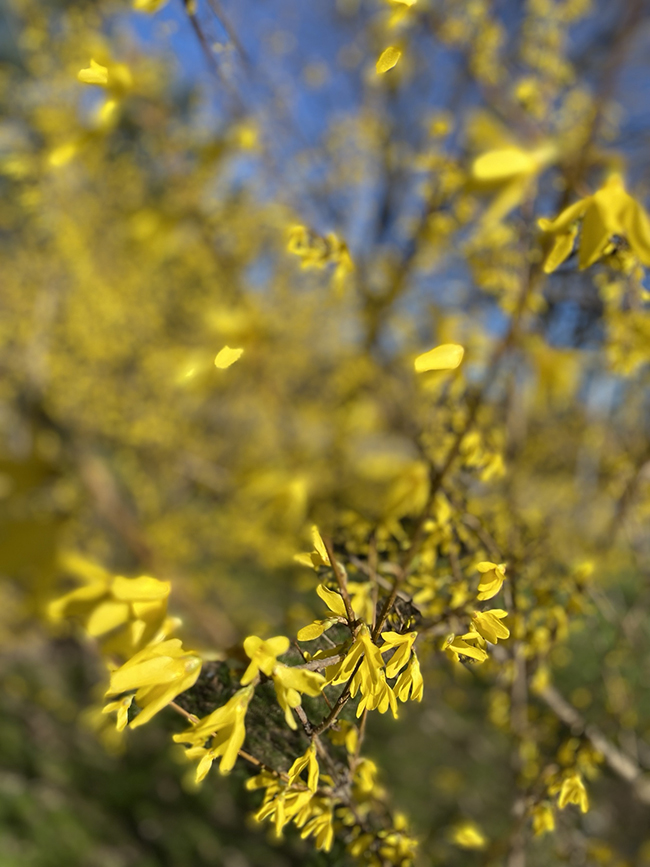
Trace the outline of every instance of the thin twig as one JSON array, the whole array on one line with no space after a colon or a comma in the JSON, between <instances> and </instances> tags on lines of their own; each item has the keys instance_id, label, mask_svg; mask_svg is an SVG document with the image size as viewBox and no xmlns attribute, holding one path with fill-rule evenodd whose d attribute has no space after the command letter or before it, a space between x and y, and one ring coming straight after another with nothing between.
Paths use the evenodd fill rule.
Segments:
<instances>
[{"instance_id":1,"label":"thin twig","mask_svg":"<svg viewBox=\"0 0 650 867\"><path fill-rule=\"evenodd\" d=\"M343 600L350 628L353 630L356 618L351 602L347 587L347 582L345 577L341 571L340 567L336 560L331 539L326 536L321 536L332 568Z\"/></svg>"}]
</instances>

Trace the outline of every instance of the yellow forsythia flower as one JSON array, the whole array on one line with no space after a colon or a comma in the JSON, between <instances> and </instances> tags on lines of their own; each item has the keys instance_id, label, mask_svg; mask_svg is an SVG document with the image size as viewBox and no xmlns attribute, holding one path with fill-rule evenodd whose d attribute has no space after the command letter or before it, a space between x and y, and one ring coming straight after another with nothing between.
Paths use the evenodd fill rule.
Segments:
<instances>
[{"instance_id":1,"label":"yellow forsythia flower","mask_svg":"<svg viewBox=\"0 0 650 867\"><path fill-rule=\"evenodd\" d=\"M587 792L580 776L576 771L567 777L563 782L558 799L558 805L560 809L564 809L567 805L572 803L578 805L583 813L587 812L589 806Z\"/></svg>"},{"instance_id":2,"label":"yellow forsythia flower","mask_svg":"<svg viewBox=\"0 0 650 867\"><path fill-rule=\"evenodd\" d=\"M307 566L313 566L314 569L318 569L321 566L330 565L326 549L317 526L313 524L311 531L313 546L313 550L309 553L298 554L293 557L295 561Z\"/></svg>"},{"instance_id":3,"label":"yellow forsythia flower","mask_svg":"<svg viewBox=\"0 0 650 867\"><path fill-rule=\"evenodd\" d=\"M506 564L495 564L489 561L484 561L477 564L477 570L482 573L482 577L478 587L478 601L485 601L494 597L500 590L505 579Z\"/></svg>"},{"instance_id":4,"label":"yellow forsythia flower","mask_svg":"<svg viewBox=\"0 0 650 867\"><path fill-rule=\"evenodd\" d=\"M644 265L650 266L650 220L643 206L627 193L620 175L614 172L595 194L584 198L566 208L555 220L541 218L537 223L543 231L556 236L554 244L544 263L544 272L551 273L570 255L577 232L577 221L582 218L581 235L578 252L580 270L587 268L613 249L612 236L619 236L625 239L636 256Z\"/></svg>"},{"instance_id":5,"label":"yellow forsythia flower","mask_svg":"<svg viewBox=\"0 0 650 867\"><path fill-rule=\"evenodd\" d=\"M472 616L472 627L486 640L495 645L499 639L506 639L510 636L510 631L501 621L507 617L507 612L502 609L493 609L483 612L474 612Z\"/></svg>"},{"instance_id":6,"label":"yellow forsythia flower","mask_svg":"<svg viewBox=\"0 0 650 867\"><path fill-rule=\"evenodd\" d=\"M131 694L108 704L101 711L105 714L113 712L117 712L117 719L116 726L118 733L124 730L128 723L128 712L134 698L133 694Z\"/></svg>"},{"instance_id":7,"label":"yellow forsythia flower","mask_svg":"<svg viewBox=\"0 0 650 867\"><path fill-rule=\"evenodd\" d=\"M421 702L423 695L423 681L419 661L414 651L408 665L402 672L398 678L394 688L394 692L399 700L405 702L410 696L411 700Z\"/></svg>"},{"instance_id":8,"label":"yellow forsythia flower","mask_svg":"<svg viewBox=\"0 0 650 867\"><path fill-rule=\"evenodd\" d=\"M290 645L289 639L284 636L277 636L265 641L256 636L248 636L244 642L244 650L251 660L249 665L241 679L242 685L247 685L261 672L270 677L276 664L277 657L287 652Z\"/></svg>"},{"instance_id":9,"label":"yellow forsythia flower","mask_svg":"<svg viewBox=\"0 0 650 867\"><path fill-rule=\"evenodd\" d=\"M290 786L301 781L300 775L306 770L307 772L307 787L311 793L315 793L318 787L319 773L319 768L316 756L316 751L315 744L312 742L305 753L300 757L295 760L288 772L288 783Z\"/></svg>"},{"instance_id":10,"label":"yellow forsythia flower","mask_svg":"<svg viewBox=\"0 0 650 867\"><path fill-rule=\"evenodd\" d=\"M484 662L488 657L487 652L481 647L476 646L470 643L472 641L480 641L480 636L476 633L468 633L460 637L453 634L448 636L444 643L442 648L452 660L457 662L465 658L472 659L479 663Z\"/></svg>"},{"instance_id":11,"label":"yellow forsythia flower","mask_svg":"<svg viewBox=\"0 0 650 867\"><path fill-rule=\"evenodd\" d=\"M129 724L132 729L147 722L178 695L193 686L200 673L202 661L196 654L183 650L180 639L171 639L145 647L119 668L111 673L109 688L105 695L110 696L135 690L135 702L141 711Z\"/></svg>"},{"instance_id":12,"label":"yellow forsythia flower","mask_svg":"<svg viewBox=\"0 0 650 867\"><path fill-rule=\"evenodd\" d=\"M532 811L532 825L534 836L540 836L548 832L555 830L555 820L552 808L548 803L536 804Z\"/></svg>"},{"instance_id":13,"label":"yellow forsythia flower","mask_svg":"<svg viewBox=\"0 0 650 867\"><path fill-rule=\"evenodd\" d=\"M86 584L51 602L48 608L49 618L57 622L67 617L79 620L90 637L101 639L103 652L127 657L150 642L162 638L174 629L175 624L167 616L167 603L171 588L169 582L160 581L150 576L131 578L112 576L104 570L76 555L69 555L65 560L65 566L84 580Z\"/></svg>"},{"instance_id":14,"label":"yellow forsythia flower","mask_svg":"<svg viewBox=\"0 0 650 867\"><path fill-rule=\"evenodd\" d=\"M133 78L130 69L124 64L110 62L106 67L91 58L89 67L80 70L77 75L77 79L83 83L102 87L110 91L115 95L123 95L133 87Z\"/></svg>"},{"instance_id":15,"label":"yellow forsythia flower","mask_svg":"<svg viewBox=\"0 0 650 867\"><path fill-rule=\"evenodd\" d=\"M244 642L244 649L251 661L241 680L242 686L251 683L257 676L260 671L268 677L272 677L278 701L285 714L286 722L294 731L297 727L292 711L301 704L300 692L314 697L319 695L326 679L319 673L296 667L291 667L277 662L277 657L287 652L290 644L289 639L283 636L278 636L264 641L256 636L248 636Z\"/></svg>"},{"instance_id":16,"label":"yellow forsythia flower","mask_svg":"<svg viewBox=\"0 0 650 867\"><path fill-rule=\"evenodd\" d=\"M466 821L456 827L452 833L452 841L461 848L479 850L484 849L488 841L484 834L477 824L470 821Z\"/></svg>"},{"instance_id":17,"label":"yellow forsythia flower","mask_svg":"<svg viewBox=\"0 0 650 867\"><path fill-rule=\"evenodd\" d=\"M221 757L219 769L222 774L228 774L232 769L245 739L245 716L255 689L251 685L236 692L226 704L200 720L197 724L184 732L173 736L174 741L193 745L186 751L186 756L191 759L200 759L197 769L196 781L201 782L209 771L215 759ZM211 737L211 745L206 748L205 743Z\"/></svg>"},{"instance_id":18,"label":"yellow forsythia flower","mask_svg":"<svg viewBox=\"0 0 650 867\"><path fill-rule=\"evenodd\" d=\"M416 632L400 634L395 632L387 632L380 634L385 642L381 649L382 654L393 649L395 652L386 666L386 676L390 678L396 676L409 661L413 644L417 636Z\"/></svg>"},{"instance_id":19,"label":"yellow forsythia flower","mask_svg":"<svg viewBox=\"0 0 650 867\"><path fill-rule=\"evenodd\" d=\"M295 730L297 726L291 710L301 705L300 693L313 697L320 694L326 679L320 673L294 667L290 667L283 664L277 664L273 671L273 680L278 702L285 713L285 719L290 728Z\"/></svg>"},{"instance_id":20,"label":"yellow forsythia flower","mask_svg":"<svg viewBox=\"0 0 650 867\"><path fill-rule=\"evenodd\" d=\"M78 80L83 83L103 86L107 86L109 77L108 68L98 63L94 59L90 59L90 67L80 70L77 76Z\"/></svg>"},{"instance_id":21,"label":"yellow forsythia flower","mask_svg":"<svg viewBox=\"0 0 650 867\"><path fill-rule=\"evenodd\" d=\"M356 715L359 718L365 710L377 710L383 714L390 708L395 719L398 719L398 708L396 696L392 688L388 685L384 671L379 671L379 677L377 685L370 691L366 692L363 696L357 708Z\"/></svg>"}]
</instances>

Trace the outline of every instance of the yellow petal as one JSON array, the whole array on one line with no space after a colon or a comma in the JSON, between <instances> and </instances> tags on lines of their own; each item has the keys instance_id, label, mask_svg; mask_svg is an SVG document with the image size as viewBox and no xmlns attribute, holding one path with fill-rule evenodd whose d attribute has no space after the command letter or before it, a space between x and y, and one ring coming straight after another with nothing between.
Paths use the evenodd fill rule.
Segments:
<instances>
[{"instance_id":1,"label":"yellow petal","mask_svg":"<svg viewBox=\"0 0 650 867\"><path fill-rule=\"evenodd\" d=\"M143 602L163 600L169 596L171 586L169 582L163 582L149 576L141 576L137 578L125 578L121 576L117 576L110 587L114 598L124 601L139 601Z\"/></svg>"},{"instance_id":2,"label":"yellow petal","mask_svg":"<svg viewBox=\"0 0 650 867\"><path fill-rule=\"evenodd\" d=\"M432 370L446 370L458 368L464 356L464 348L456 344L443 344L425 353L418 356L415 360L414 365L415 371L419 373Z\"/></svg>"},{"instance_id":3,"label":"yellow petal","mask_svg":"<svg viewBox=\"0 0 650 867\"><path fill-rule=\"evenodd\" d=\"M99 64L93 59L91 59L89 68L86 68L79 71L77 77L79 81L83 83L104 86L108 85L108 79L109 75L108 68Z\"/></svg>"},{"instance_id":4,"label":"yellow petal","mask_svg":"<svg viewBox=\"0 0 650 867\"><path fill-rule=\"evenodd\" d=\"M106 601L97 606L93 611L88 620L86 626L86 630L91 637L97 637L106 633L127 622L129 618L129 607L126 603Z\"/></svg>"},{"instance_id":5,"label":"yellow petal","mask_svg":"<svg viewBox=\"0 0 650 867\"><path fill-rule=\"evenodd\" d=\"M317 638L330 628L337 621L330 619L323 620L317 620L298 631L297 635L298 641L311 641Z\"/></svg>"},{"instance_id":6,"label":"yellow petal","mask_svg":"<svg viewBox=\"0 0 650 867\"><path fill-rule=\"evenodd\" d=\"M650 221L643 207L637 202L632 199L632 204L626 211L624 218L624 223L625 233L628 240L633 251L643 264L650 267Z\"/></svg>"},{"instance_id":7,"label":"yellow petal","mask_svg":"<svg viewBox=\"0 0 650 867\"><path fill-rule=\"evenodd\" d=\"M311 531L314 548L315 552L318 553L325 564L329 563L329 558L323 541L317 526L313 524Z\"/></svg>"},{"instance_id":8,"label":"yellow petal","mask_svg":"<svg viewBox=\"0 0 650 867\"><path fill-rule=\"evenodd\" d=\"M165 656L149 659L129 667L124 666L111 674L109 693L119 693L147 686L162 684L178 679L183 675L185 669L181 661Z\"/></svg>"},{"instance_id":9,"label":"yellow petal","mask_svg":"<svg viewBox=\"0 0 650 867\"><path fill-rule=\"evenodd\" d=\"M547 256L543 268L544 272L549 274L556 270L565 260L569 256L572 251L578 227L574 226L568 232L558 235L555 239L554 244Z\"/></svg>"},{"instance_id":10,"label":"yellow petal","mask_svg":"<svg viewBox=\"0 0 650 867\"><path fill-rule=\"evenodd\" d=\"M609 241L610 233L599 208L591 205L587 210L583 220L579 250L579 269L584 270L595 262L602 256Z\"/></svg>"},{"instance_id":11,"label":"yellow petal","mask_svg":"<svg viewBox=\"0 0 650 867\"><path fill-rule=\"evenodd\" d=\"M517 147L509 147L488 152L475 160L472 167L472 175L478 180L493 181L504 180L520 174L528 174L534 172L537 168L537 162L532 155Z\"/></svg>"},{"instance_id":12,"label":"yellow petal","mask_svg":"<svg viewBox=\"0 0 650 867\"><path fill-rule=\"evenodd\" d=\"M316 592L332 612L344 618L347 617L344 603L342 597L337 593L329 589L321 583L317 588Z\"/></svg>"},{"instance_id":13,"label":"yellow petal","mask_svg":"<svg viewBox=\"0 0 650 867\"><path fill-rule=\"evenodd\" d=\"M243 348L231 348L225 345L220 351L215 358L214 364L219 369L225 369L229 367L239 359L243 353Z\"/></svg>"},{"instance_id":14,"label":"yellow petal","mask_svg":"<svg viewBox=\"0 0 650 867\"><path fill-rule=\"evenodd\" d=\"M376 63L376 70L377 74L384 74L391 69L395 67L402 55L402 51L395 46L388 46L381 54Z\"/></svg>"},{"instance_id":15,"label":"yellow petal","mask_svg":"<svg viewBox=\"0 0 650 867\"><path fill-rule=\"evenodd\" d=\"M538 221L539 226L544 232L559 233L566 232L570 226L584 214L591 203L593 197L586 197L571 205L564 209L555 220L549 220L541 217Z\"/></svg>"},{"instance_id":16,"label":"yellow petal","mask_svg":"<svg viewBox=\"0 0 650 867\"><path fill-rule=\"evenodd\" d=\"M133 8L138 11L146 12L152 14L166 4L167 0L134 0L133 4Z\"/></svg>"}]
</instances>

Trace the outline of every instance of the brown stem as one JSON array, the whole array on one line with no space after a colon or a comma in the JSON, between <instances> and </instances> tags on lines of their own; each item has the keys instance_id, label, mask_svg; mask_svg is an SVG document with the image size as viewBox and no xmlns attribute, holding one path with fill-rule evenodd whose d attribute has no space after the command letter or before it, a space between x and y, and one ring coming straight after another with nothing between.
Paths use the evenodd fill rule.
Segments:
<instances>
[{"instance_id":1,"label":"brown stem","mask_svg":"<svg viewBox=\"0 0 650 867\"><path fill-rule=\"evenodd\" d=\"M634 760L631 756L623 752L608 739L595 725L588 723L576 709L551 685L537 694L566 726L567 725L575 735L583 734L602 755L609 766L618 776L630 783L638 799L645 804L650 804L650 778Z\"/></svg>"},{"instance_id":2,"label":"brown stem","mask_svg":"<svg viewBox=\"0 0 650 867\"><path fill-rule=\"evenodd\" d=\"M353 629L356 619L351 602L347 587L347 582L345 577L341 571L340 567L336 560L331 539L326 536L321 536L325 548L345 606L346 614L350 628Z\"/></svg>"}]
</instances>

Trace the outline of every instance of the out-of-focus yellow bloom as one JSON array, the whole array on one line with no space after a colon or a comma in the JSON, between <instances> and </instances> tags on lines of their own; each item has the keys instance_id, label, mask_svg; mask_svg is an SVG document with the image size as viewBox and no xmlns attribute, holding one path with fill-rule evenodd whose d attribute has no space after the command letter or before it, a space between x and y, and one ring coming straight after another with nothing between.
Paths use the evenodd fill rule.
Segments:
<instances>
[{"instance_id":1,"label":"out-of-focus yellow bloom","mask_svg":"<svg viewBox=\"0 0 650 867\"><path fill-rule=\"evenodd\" d=\"M470 821L466 821L454 828L451 837L452 841L461 848L477 850L485 849L488 841L481 829L476 823Z\"/></svg>"},{"instance_id":2,"label":"out-of-focus yellow bloom","mask_svg":"<svg viewBox=\"0 0 650 867\"><path fill-rule=\"evenodd\" d=\"M550 143L546 143L529 151L515 146L506 147L490 151L476 158L472 166L472 175L475 180L487 182L501 182L527 179L539 173L551 163L557 154L557 148Z\"/></svg>"},{"instance_id":3,"label":"out-of-focus yellow bloom","mask_svg":"<svg viewBox=\"0 0 650 867\"><path fill-rule=\"evenodd\" d=\"M492 609L484 612L474 612L472 616L472 626L483 638L492 644L496 644L499 639L507 639L510 634L509 629L501 622L507 615L507 611L500 609Z\"/></svg>"},{"instance_id":4,"label":"out-of-focus yellow bloom","mask_svg":"<svg viewBox=\"0 0 650 867\"><path fill-rule=\"evenodd\" d=\"M304 839L309 836L313 836L316 848L322 851L330 852L334 838L333 817L333 810L330 802L326 799L319 799L313 798L311 805L311 813L310 818L303 824L300 837Z\"/></svg>"},{"instance_id":5,"label":"out-of-focus yellow bloom","mask_svg":"<svg viewBox=\"0 0 650 867\"><path fill-rule=\"evenodd\" d=\"M167 617L167 603L170 590L170 584L148 576L129 578L111 575L88 561L75 555L68 555L65 565L88 583L51 602L48 608L49 617L55 621L72 618L80 621L88 635L101 640L103 652L127 657L150 642L161 639L170 633L176 624Z\"/></svg>"},{"instance_id":6,"label":"out-of-focus yellow bloom","mask_svg":"<svg viewBox=\"0 0 650 867\"><path fill-rule=\"evenodd\" d=\"M531 148L522 147L512 134L489 113L480 110L471 120L468 130L470 139L476 148L490 147L474 160L471 169L471 176L475 185L488 191L496 187L496 196L481 218L481 223L484 228L490 227L502 220L508 213L521 204L534 188L538 175L558 159L559 150L555 142L545 141Z\"/></svg>"},{"instance_id":7,"label":"out-of-focus yellow bloom","mask_svg":"<svg viewBox=\"0 0 650 867\"><path fill-rule=\"evenodd\" d=\"M133 7L135 10L152 14L156 12L166 4L168 0L133 0Z\"/></svg>"},{"instance_id":8,"label":"out-of-focus yellow bloom","mask_svg":"<svg viewBox=\"0 0 650 867\"><path fill-rule=\"evenodd\" d=\"M357 749L358 743L358 729L353 725L347 721L339 720L336 728L332 728L328 730L328 735L333 744L340 746L345 746L346 750L350 755L354 755Z\"/></svg>"},{"instance_id":9,"label":"out-of-focus yellow bloom","mask_svg":"<svg viewBox=\"0 0 650 867\"><path fill-rule=\"evenodd\" d=\"M277 636L265 641L257 636L248 636L243 643L245 652L251 660L249 665L241 679L241 684L246 685L252 682L258 675L260 670L267 676L271 676L276 665L277 657L286 653L290 645L289 639L284 636Z\"/></svg>"},{"instance_id":10,"label":"out-of-focus yellow bloom","mask_svg":"<svg viewBox=\"0 0 650 867\"><path fill-rule=\"evenodd\" d=\"M94 59L90 59L90 68L86 68L79 71L77 77L79 81L83 83L97 85L107 87L109 78L108 68L98 63Z\"/></svg>"},{"instance_id":11,"label":"out-of-focus yellow bloom","mask_svg":"<svg viewBox=\"0 0 650 867\"><path fill-rule=\"evenodd\" d=\"M240 358L244 351L242 348L231 348L228 346L224 346L215 357L214 364L219 369L227 369Z\"/></svg>"},{"instance_id":12,"label":"out-of-focus yellow bloom","mask_svg":"<svg viewBox=\"0 0 650 867\"><path fill-rule=\"evenodd\" d=\"M580 774L574 772L564 779L561 787L558 799L558 808L563 809L569 804L577 804L580 808L581 812L586 813L589 807L588 796Z\"/></svg>"},{"instance_id":13,"label":"out-of-focus yellow bloom","mask_svg":"<svg viewBox=\"0 0 650 867\"><path fill-rule=\"evenodd\" d=\"M324 237L302 225L295 225L290 228L287 250L301 259L301 267L305 269L316 268L320 269L331 263L336 264L335 279L340 281L348 273L355 269L347 245L334 233L330 233Z\"/></svg>"},{"instance_id":14,"label":"out-of-focus yellow bloom","mask_svg":"<svg viewBox=\"0 0 650 867\"><path fill-rule=\"evenodd\" d=\"M621 176L614 172L596 193L582 199L566 208L555 220L541 218L537 223L543 231L556 236L554 244L544 263L544 272L551 273L570 255L578 230L577 221L582 219L578 256L579 260L579 269L583 270L615 250L618 237L626 240L634 254L645 266L650 266L650 220L643 206L627 193Z\"/></svg>"},{"instance_id":15,"label":"out-of-focus yellow bloom","mask_svg":"<svg viewBox=\"0 0 650 867\"><path fill-rule=\"evenodd\" d=\"M134 695L132 694L108 704L101 711L105 714L113 712L117 712L117 717L116 726L118 733L124 730L128 723L128 711L133 701Z\"/></svg>"},{"instance_id":16,"label":"out-of-focus yellow bloom","mask_svg":"<svg viewBox=\"0 0 650 867\"><path fill-rule=\"evenodd\" d=\"M192 745L186 751L186 756L191 759L200 759L197 769L196 781L201 782L209 771L215 759L221 757L219 769L222 774L227 774L232 770L246 735L245 726L245 716L255 689L251 685L236 692L226 704L212 712L186 731L173 736L174 741ZM210 746L206 749L205 742L211 738Z\"/></svg>"},{"instance_id":17,"label":"out-of-focus yellow bloom","mask_svg":"<svg viewBox=\"0 0 650 867\"><path fill-rule=\"evenodd\" d=\"M555 830L555 820L553 810L550 804L546 803L536 804L532 811L532 828L535 836L540 836L547 832L551 832Z\"/></svg>"},{"instance_id":18,"label":"out-of-focus yellow bloom","mask_svg":"<svg viewBox=\"0 0 650 867\"><path fill-rule=\"evenodd\" d=\"M402 55L402 50L395 46L389 46L381 53L376 63L376 72L380 75L384 74L396 66Z\"/></svg>"},{"instance_id":19,"label":"out-of-focus yellow bloom","mask_svg":"<svg viewBox=\"0 0 650 867\"><path fill-rule=\"evenodd\" d=\"M137 653L121 667L111 673L110 686L105 695L110 696L135 690L135 702L141 711L129 724L132 729L148 722L152 717L171 702L178 695L193 686L200 673L202 662L198 655L184 650L180 639L172 639L145 647Z\"/></svg>"},{"instance_id":20,"label":"out-of-focus yellow bloom","mask_svg":"<svg viewBox=\"0 0 650 867\"><path fill-rule=\"evenodd\" d=\"M106 67L91 58L89 67L80 70L77 75L79 81L86 84L99 86L108 90L116 96L122 96L133 87L133 78L129 67L124 64L110 62Z\"/></svg>"},{"instance_id":21,"label":"out-of-focus yellow bloom","mask_svg":"<svg viewBox=\"0 0 650 867\"><path fill-rule=\"evenodd\" d=\"M489 561L484 561L477 564L477 570L482 573L482 577L478 587L478 601L484 601L491 599L500 591L505 579L506 564L495 564Z\"/></svg>"},{"instance_id":22,"label":"out-of-focus yellow bloom","mask_svg":"<svg viewBox=\"0 0 650 867\"><path fill-rule=\"evenodd\" d=\"M414 364L415 371L419 373L434 370L449 370L457 368L462 361L464 354L464 348L456 344L443 344L428 351L420 355L415 359Z\"/></svg>"}]
</instances>

